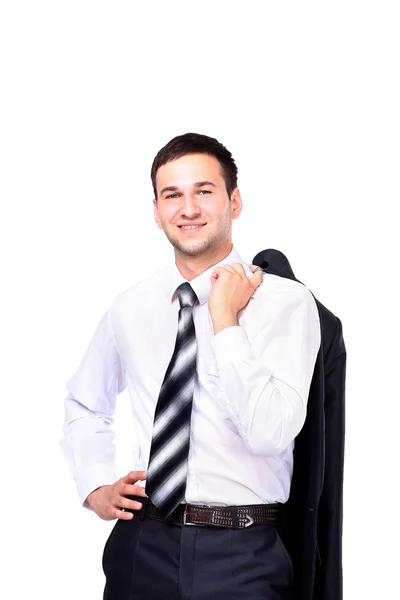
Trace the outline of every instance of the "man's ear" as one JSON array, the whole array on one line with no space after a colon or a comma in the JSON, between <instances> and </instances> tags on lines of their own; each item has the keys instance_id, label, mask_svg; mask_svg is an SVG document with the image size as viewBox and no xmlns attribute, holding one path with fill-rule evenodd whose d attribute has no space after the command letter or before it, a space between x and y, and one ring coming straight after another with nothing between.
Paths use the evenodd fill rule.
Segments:
<instances>
[{"instance_id":1,"label":"man's ear","mask_svg":"<svg viewBox=\"0 0 400 600\"><path fill-rule=\"evenodd\" d=\"M160 229L163 229L159 217L158 208L158 204L157 199L153 198L154 212L154 217L157 224Z\"/></svg>"},{"instance_id":2,"label":"man's ear","mask_svg":"<svg viewBox=\"0 0 400 600\"><path fill-rule=\"evenodd\" d=\"M242 210L243 206L240 192L238 188L236 188L232 191L231 198L231 218L234 219L238 218Z\"/></svg>"}]
</instances>

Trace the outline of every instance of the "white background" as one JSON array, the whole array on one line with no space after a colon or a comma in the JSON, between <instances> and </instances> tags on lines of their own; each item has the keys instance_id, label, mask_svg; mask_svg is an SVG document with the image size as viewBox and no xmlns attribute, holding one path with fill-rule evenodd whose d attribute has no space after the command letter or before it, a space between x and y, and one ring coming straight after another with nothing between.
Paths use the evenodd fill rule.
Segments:
<instances>
[{"instance_id":1,"label":"white background","mask_svg":"<svg viewBox=\"0 0 400 600\"><path fill-rule=\"evenodd\" d=\"M100 317L118 293L173 259L172 247L154 221L149 167L156 153L171 137L190 131L212 135L227 146L237 162L244 209L234 228L233 241L248 263L261 249L278 248L288 256L296 276L341 320L348 354L346 390L346 455L343 550L345 598L398 598L399 501L395 492L399 477L399 320L398 275L399 133L399 20L395 2L255 2L131 2L47 1L23 2L8 0L0 8L1 104L1 436L1 596L10 600L27 597L94 600L102 597L104 578L101 565L102 550L113 524L80 507L75 486L58 445L64 417L65 382L77 368ZM125 392L119 397L115 425L120 477L130 470L130 410Z\"/></svg>"}]
</instances>

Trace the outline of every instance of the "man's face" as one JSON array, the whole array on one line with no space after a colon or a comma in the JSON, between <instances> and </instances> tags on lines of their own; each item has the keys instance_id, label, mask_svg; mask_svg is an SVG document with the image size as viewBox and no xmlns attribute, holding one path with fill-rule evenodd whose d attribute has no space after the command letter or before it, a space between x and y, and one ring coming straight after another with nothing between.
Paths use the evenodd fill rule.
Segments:
<instances>
[{"instance_id":1,"label":"man's face","mask_svg":"<svg viewBox=\"0 0 400 600\"><path fill-rule=\"evenodd\" d=\"M220 163L212 156L204 154L189 154L165 164L158 169L156 176L156 186L158 197L158 202L154 199L154 215L159 227L163 229L168 239L175 249L186 255L194 256L217 249L223 244L231 241L231 228L232 220L238 217L242 207L238 188L234 190L230 202L221 171ZM180 226L185 224L201 225L194 229L186 229Z\"/></svg>"}]
</instances>

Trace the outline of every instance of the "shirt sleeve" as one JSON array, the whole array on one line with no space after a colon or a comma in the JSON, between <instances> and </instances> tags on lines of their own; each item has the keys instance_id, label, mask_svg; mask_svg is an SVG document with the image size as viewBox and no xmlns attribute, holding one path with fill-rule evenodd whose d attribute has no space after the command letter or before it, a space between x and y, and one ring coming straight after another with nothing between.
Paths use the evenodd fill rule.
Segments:
<instances>
[{"instance_id":1,"label":"shirt sleeve","mask_svg":"<svg viewBox=\"0 0 400 600\"><path fill-rule=\"evenodd\" d=\"M63 430L63 437L59 442L60 446L76 484L80 501L83 507L92 510L85 498L93 491L103 485L113 484L117 479L113 425L116 397L127 386L126 371L122 363L113 334L109 308L100 321L77 371L67 382L66 386L69 392L64 401L65 415Z\"/></svg>"},{"instance_id":2,"label":"shirt sleeve","mask_svg":"<svg viewBox=\"0 0 400 600\"><path fill-rule=\"evenodd\" d=\"M299 433L305 421L308 396L316 360L321 341L320 324L317 305L310 291L300 283L298 288L272 290L256 312L245 316L252 322L250 327L232 326L219 331L211 340L220 379L219 398L249 450L256 455L270 457L282 453Z\"/></svg>"}]
</instances>

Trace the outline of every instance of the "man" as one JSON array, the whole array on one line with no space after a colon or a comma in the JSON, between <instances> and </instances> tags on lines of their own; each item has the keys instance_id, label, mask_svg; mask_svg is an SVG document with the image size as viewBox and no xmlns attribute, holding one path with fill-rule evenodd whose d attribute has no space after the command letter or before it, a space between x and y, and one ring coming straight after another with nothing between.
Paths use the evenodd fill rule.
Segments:
<instances>
[{"instance_id":1,"label":"man","mask_svg":"<svg viewBox=\"0 0 400 600\"><path fill-rule=\"evenodd\" d=\"M293 598L293 565L280 534L281 508L289 496L293 464L294 441L305 421L309 389L321 340L318 312L312 293L299 282L264 273L243 261L232 241L232 222L241 214L242 202L237 183L237 168L230 152L214 138L192 133L175 137L158 152L152 166L154 218L174 248L174 261L120 294L103 316L77 372L67 383L69 393L65 400L66 417L61 445L75 479L81 503L104 519L118 519L104 547L105 599L194 600L277 600ZM116 396L128 386L135 424L136 456L133 470L118 480L115 468L112 425Z\"/></svg>"}]
</instances>

